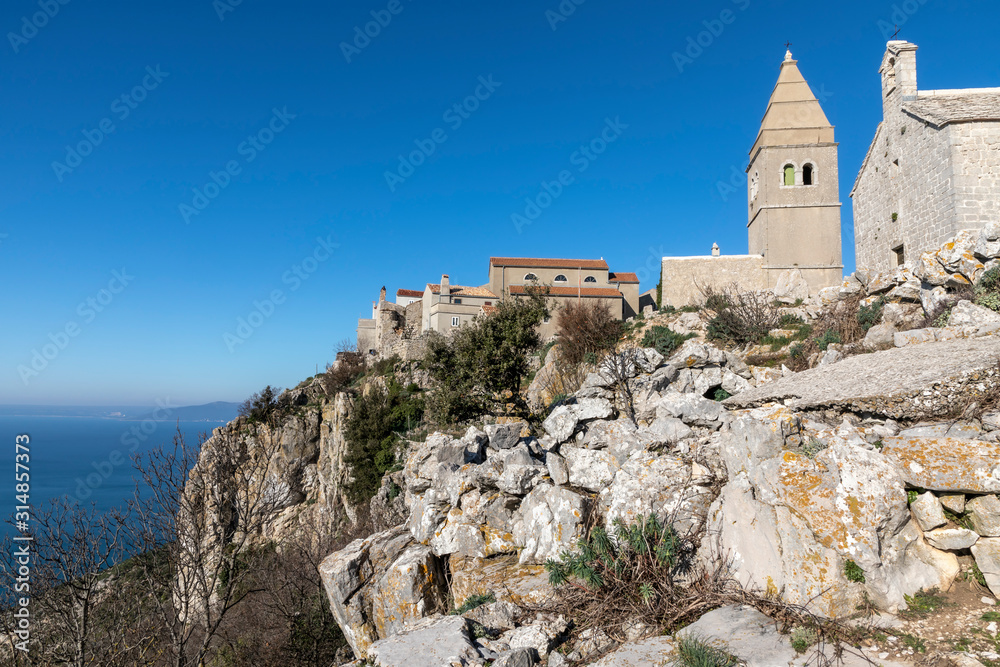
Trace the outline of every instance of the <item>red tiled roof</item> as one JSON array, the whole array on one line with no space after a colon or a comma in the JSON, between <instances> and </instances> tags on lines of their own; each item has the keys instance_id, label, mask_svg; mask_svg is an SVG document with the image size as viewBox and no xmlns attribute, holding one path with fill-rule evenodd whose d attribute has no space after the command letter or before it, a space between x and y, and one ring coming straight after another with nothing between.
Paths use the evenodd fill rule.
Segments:
<instances>
[{"instance_id":1,"label":"red tiled roof","mask_svg":"<svg viewBox=\"0 0 1000 667\"><path fill-rule=\"evenodd\" d=\"M534 258L490 257L491 266L521 267L530 268L555 268L570 269L574 268L596 270L607 270L609 265L603 260Z\"/></svg>"},{"instance_id":2,"label":"red tiled roof","mask_svg":"<svg viewBox=\"0 0 1000 667\"><path fill-rule=\"evenodd\" d=\"M404 289L398 289L396 295L398 297L411 297L418 298L422 297L424 293L420 291Z\"/></svg>"},{"instance_id":3,"label":"red tiled roof","mask_svg":"<svg viewBox=\"0 0 1000 667\"><path fill-rule=\"evenodd\" d=\"M486 298L499 298L485 287L475 287L456 285L450 285L450 295L457 296L481 297ZM428 284L433 294L439 294L441 288L440 284Z\"/></svg>"},{"instance_id":4,"label":"red tiled roof","mask_svg":"<svg viewBox=\"0 0 1000 667\"><path fill-rule=\"evenodd\" d=\"M613 288L588 288L566 287L549 287L547 288L539 288L542 293L548 296L568 296L573 297L577 296L590 297L619 298L623 297L622 293L618 290ZM525 286L520 286L514 285L509 287L509 290L512 295L524 294L528 293Z\"/></svg>"},{"instance_id":5,"label":"red tiled roof","mask_svg":"<svg viewBox=\"0 0 1000 667\"><path fill-rule=\"evenodd\" d=\"M637 284L640 282L636 273L610 272L608 280L611 283L633 283Z\"/></svg>"},{"instance_id":6,"label":"red tiled roof","mask_svg":"<svg viewBox=\"0 0 1000 667\"><path fill-rule=\"evenodd\" d=\"M483 305L482 310L485 314L489 315L494 313L498 310L495 306L491 305Z\"/></svg>"}]
</instances>

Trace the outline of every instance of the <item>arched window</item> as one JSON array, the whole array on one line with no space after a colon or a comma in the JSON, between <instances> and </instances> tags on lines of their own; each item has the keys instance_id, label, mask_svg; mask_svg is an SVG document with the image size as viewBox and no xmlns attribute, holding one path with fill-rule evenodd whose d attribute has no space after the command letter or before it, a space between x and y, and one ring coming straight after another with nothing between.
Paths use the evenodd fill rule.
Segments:
<instances>
[{"instance_id":1,"label":"arched window","mask_svg":"<svg viewBox=\"0 0 1000 667\"><path fill-rule=\"evenodd\" d=\"M595 277L591 276L587 276L584 280L585 283L596 283L597 281Z\"/></svg>"},{"instance_id":2,"label":"arched window","mask_svg":"<svg viewBox=\"0 0 1000 667\"><path fill-rule=\"evenodd\" d=\"M567 278L564 274L559 274L554 278L554 282L560 283L561 282L563 283L568 282Z\"/></svg>"},{"instance_id":3,"label":"arched window","mask_svg":"<svg viewBox=\"0 0 1000 667\"><path fill-rule=\"evenodd\" d=\"M803 168L803 185L809 186L814 184L814 167L810 164L806 164Z\"/></svg>"},{"instance_id":4,"label":"arched window","mask_svg":"<svg viewBox=\"0 0 1000 667\"><path fill-rule=\"evenodd\" d=\"M795 169L793 165L789 164L784 167L784 186L795 186Z\"/></svg>"},{"instance_id":5,"label":"arched window","mask_svg":"<svg viewBox=\"0 0 1000 667\"><path fill-rule=\"evenodd\" d=\"M524 277L524 281L538 281L538 278L536 274L532 273L527 273Z\"/></svg>"}]
</instances>

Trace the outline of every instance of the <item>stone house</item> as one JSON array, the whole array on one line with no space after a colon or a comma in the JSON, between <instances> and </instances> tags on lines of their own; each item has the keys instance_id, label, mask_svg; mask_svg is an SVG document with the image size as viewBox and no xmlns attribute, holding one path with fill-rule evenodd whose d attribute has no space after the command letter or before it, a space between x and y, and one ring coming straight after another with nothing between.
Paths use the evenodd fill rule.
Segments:
<instances>
[{"instance_id":1,"label":"stone house","mask_svg":"<svg viewBox=\"0 0 1000 667\"><path fill-rule=\"evenodd\" d=\"M880 66L883 116L853 187L855 240L858 267L884 271L942 245L963 230L980 230L990 221L1000 221L1000 88L922 91L918 89L916 57L917 45L904 41L889 41Z\"/></svg>"},{"instance_id":2,"label":"stone house","mask_svg":"<svg viewBox=\"0 0 1000 667\"><path fill-rule=\"evenodd\" d=\"M603 305L617 318L624 320L636 315L639 310L639 281L636 273L611 272L605 260L490 257L488 288L494 293L509 294L515 298L526 296L532 286L545 287L551 315L539 328L543 338L551 337L555 332L554 315L561 306L575 301L594 300Z\"/></svg>"},{"instance_id":3,"label":"stone house","mask_svg":"<svg viewBox=\"0 0 1000 667\"><path fill-rule=\"evenodd\" d=\"M427 284L421 300L421 334L431 330L445 334L471 321L483 311L484 307L490 307L500 298L485 286L478 287L451 285L449 276L444 274L439 284Z\"/></svg>"},{"instance_id":4,"label":"stone house","mask_svg":"<svg viewBox=\"0 0 1000 667\"><path fill-rule=\"evenodd\" d=\"M417 301L420 301L423 297L424 292L420 291L405 289L398 289L396 293L396 299L395 304L403 306L407 306Z\"/></svg>"},{"instance_id":5,"label":"stone house","mask_svg":"<svg viewBox=\"0 0 1000 667\"><path fill-rule=\"evenodd\" d=\"M702 289L720 289L734 283L743 289L756 290L774 288L782 275L797 271L813 293L824 287L840 284L843 274L839 185L838 148L832 126L789 50L783 61L757 136L750 151L747 170L748 214L748 255L721 255L716 244L710 256L663 257L661 272L662 304L680 307L702 301Z\"/></svg>"}]
</instances>

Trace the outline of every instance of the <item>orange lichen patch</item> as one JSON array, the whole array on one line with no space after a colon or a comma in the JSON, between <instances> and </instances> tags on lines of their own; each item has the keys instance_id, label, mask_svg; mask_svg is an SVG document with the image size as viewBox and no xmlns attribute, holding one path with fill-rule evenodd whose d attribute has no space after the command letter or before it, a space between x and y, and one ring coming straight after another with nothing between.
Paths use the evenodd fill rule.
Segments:
<instances>
[{"instance_id":1,"label":"orange lichen patch","mask_svg":"<svg viewBox=\"0 0 1000 667\"><path fill-rule=\"evenodd\" d=\"M481 529L485 540L487 556L515 553L517 549L515 539L511 533L498 531L487 525L483 525Z\"/></svg>"},{"instance_id":2,"label":"orange lichen patch","mask_svg":"<svg viewBox=\"0 0 1000 667\"><path fill-rule=\"evenodd\" d=\"M915 487L938 491L949 491L980 494L1000 492L1000 444L950 438L922 438L888 437L883 439L883 455L896 466L905 481Z\"/></svg>"},{"instance_id":3,"label":"orange lichen patch","mask_svg":"<svg viewBox=\"0 0 1000 667\"><path fill-rule=\"evenodd\" d=\"M535 604L552 597L553 593L543 566L519 565L516 556L508 556L485 559L475 558L458 558L454 556L449 560L452 573L452 585L451 590L455 605L459 606L471 595L484 595L492 592L500 600L506 600L523 605Z\"/></svg>"}]
</instances>

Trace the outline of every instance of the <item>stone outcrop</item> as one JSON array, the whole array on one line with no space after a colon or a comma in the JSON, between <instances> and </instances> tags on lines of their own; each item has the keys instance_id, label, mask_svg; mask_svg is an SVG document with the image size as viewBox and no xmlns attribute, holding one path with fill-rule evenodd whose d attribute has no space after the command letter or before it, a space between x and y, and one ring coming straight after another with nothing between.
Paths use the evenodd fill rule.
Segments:
<instances>
[{"instance_id":1,"label":"stone outcrop","mask_svg":"<svg viewBox=\"0 0 1000 667\"><path fill-rule=\"evenodd\" d=\"M961 410L971 397L1000 385L1000 336L987 336L982 338L953 340L883 351L848 358L836 364L810 369L762 387L752 389L724 401L731 408L755 407L776 401L799 410L834 408L859 413L871 413L897 419L929 419L943 417Z\"/></svg>"}]
</instances>

